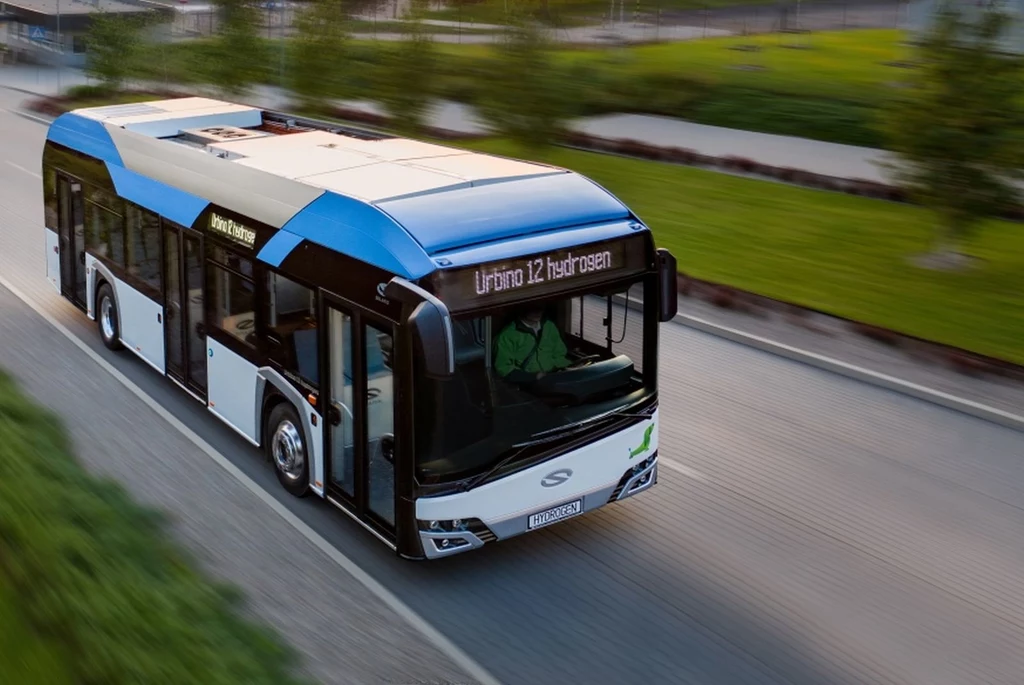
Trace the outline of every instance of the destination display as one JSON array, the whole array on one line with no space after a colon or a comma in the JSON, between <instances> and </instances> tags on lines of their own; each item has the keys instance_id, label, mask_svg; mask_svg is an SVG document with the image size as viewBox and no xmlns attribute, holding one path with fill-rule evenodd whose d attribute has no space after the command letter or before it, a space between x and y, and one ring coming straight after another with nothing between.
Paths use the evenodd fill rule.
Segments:
<instances>
[{"instance_id":1,"label":"destination display","mask_svg":"<svg viewBox=\"0 0 1024 685\"><path fill-rule=\"evenodd\" d=\"M255 242L256 236L256 231L231 219L219 215L211 212L210 216L209 227L212 232L222 236L232 241L243 245L247 247L252 248Z\"/></svg>"},{"instance_id":2,"label":"destination display","mask_svg":"<svg viewBox=\"0 0 1024 685\"><path fill-rule=\"evenodd\" d=\"M646 245L642 235L633 237L559 249L547 253L528 255L498 262L490 262L468 267L443 271L435 275L436 293L451 307L460 308L481 304L488 304L495 300L518 299L561 290L566 290L592 282L604 281L645 268Z\"/></svg>"}]
</instances>

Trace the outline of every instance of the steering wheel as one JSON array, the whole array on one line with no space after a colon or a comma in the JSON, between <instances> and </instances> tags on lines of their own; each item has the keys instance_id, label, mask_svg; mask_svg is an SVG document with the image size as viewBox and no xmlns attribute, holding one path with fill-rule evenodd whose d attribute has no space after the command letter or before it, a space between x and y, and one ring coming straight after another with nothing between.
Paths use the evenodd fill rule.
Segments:
<instances>
[{"instance_id":1,"label":"steering wheel","mask_svg":"<svg viewBox=\"0 0 1024 685\"><path fill-rule=\"evenodd\" d=\"M569 369L575 369L582 368L589 365L592 362L600 359L600 355L596 354L589 355L586 355L572 362L568 368Z\"/></svg>"}]
</instances>

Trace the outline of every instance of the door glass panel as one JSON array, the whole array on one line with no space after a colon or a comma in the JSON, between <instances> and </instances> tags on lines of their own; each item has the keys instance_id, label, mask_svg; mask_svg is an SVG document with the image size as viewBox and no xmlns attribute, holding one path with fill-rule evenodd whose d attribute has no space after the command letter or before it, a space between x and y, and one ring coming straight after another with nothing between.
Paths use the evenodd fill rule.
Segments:
<instances>
[{"instance_id":1,"label":"door glass panel","mask_svg":"<svg viewBox=\"0 0 1024 685\"><path fill-rule=\"evenodd\" d=\"M70 294L74 286L74 253L71 244L71 226L72 222L70 192L70 184L62 178L59 182L58 208L59 216L59 251L61 274L61 284L63 293Z\"/></svg>"},{"instance_id":2,"label":"door glass panel","mask_svg":"<svg viewBox=\"0 0 1024 685\"><path fill-rule=\"evenodd\" d=\"M395 522L393 449L394 443L394 395L393 375L389 362L392 345L391 335L367 324L365 331L365 340L367 379L367 429L369 476L368 509L393 527Z\"/></svg>"},{"instance_id":3,"label":"door glass panel","mask_svg":"<svg viewBox=\"0 0 1024 685\"><path fill-rule=\"evenodd\" d=\"M165 288L165 325L167 345L167 369L169 374L181 380L183 376L184 357L183 350L182 325L181 288L178 233L168 229L164 232Z\"/></svg>"},{"instance_id":4,"label":"door glass panel","mask_svg":"<svg viewBox=\"0 0 1024 685\"><path fill-rule=\"evenodd\" d=\"M329 424L329 440L331 452L331 477L333 484L350 497L355 497L355 473L354 469L355 447L353 411L352 327L352 319L347 314L332 308L329 312L329 338L331 407Z\"/></svg>"},{"instance_id":5,"label":"door glass panel","mask_svg":"<svg viewBox=\"0 0 1024 685\"><path fill-rule=\"evenodd\" d=\"M83 304L87 302L87 292L85 262L85 235L84 202L80 185L76 184L71 188L71 203L73 219L73 239L75 286L75 298L78 302Z\"/></svg>"},{"instance_id":6,"label":"door glass panel","mask_svg":"<svg viewBox=\"0 0 1024 685\"><path fill-rule=\"evenodd\" d=\"M191 236L183 236L186 255L185 273L188 304L188 318L185 322L189 364L188 371L190 384L205 391L207 384L206 348L203 323L204 310L202 284L202 259L199 239Z\"/></svg>"}]
</instances>

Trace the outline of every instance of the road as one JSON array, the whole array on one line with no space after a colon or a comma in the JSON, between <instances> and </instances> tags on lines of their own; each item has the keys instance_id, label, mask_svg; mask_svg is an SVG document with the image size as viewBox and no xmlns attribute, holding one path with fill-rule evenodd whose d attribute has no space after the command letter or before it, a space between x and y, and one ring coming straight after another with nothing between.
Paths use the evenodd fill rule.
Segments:
<instances>
[{"instance_id":1,"label":"road","mask_svg":"<svg viewBox=\"0 0 1024 685\"><path fill-rule=\"evenodd\" d=\"M662 480L647 496L441 563L399 561L342 515L315 501L296 501L283 493L261 455L132 356L111 354L100 344L94 325L53 294L44 278L39 162L45 127L0 110L0 274L259 486L504 684L641 683L850 685L865 683L932 685L1021 682L1024 661L1024 434L672 325L662 328ZM34 396L63 415L83 461L125 482L133 493L174 513L177 532L215 572L234 579L248 593L253 612L282 631L304 655L312 673L325 683L469 682L464 667L416 631L404 610L386 608L246 489L27 307L0 287L0 366L11 370ZM0 89L0 108L13 108L24 96Z\"/></svg>"}]
</instances>

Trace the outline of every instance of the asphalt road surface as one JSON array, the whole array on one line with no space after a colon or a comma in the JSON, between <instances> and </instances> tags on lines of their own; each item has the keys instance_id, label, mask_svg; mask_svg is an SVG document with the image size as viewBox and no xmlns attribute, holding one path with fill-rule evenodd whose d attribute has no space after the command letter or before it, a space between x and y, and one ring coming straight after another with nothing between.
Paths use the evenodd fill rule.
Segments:
<instances>
[{"instance_id":1,"label":"asphalt road surface","mask_svg":"<svg viewBox=\"0 0 1024 685\"><path fill-rule=\"evenodd\" d=\"M1024 434L672 325L663 327L661 470L659 486L641 498L440 563L402 562L344 516L315 500L297 501L284 494L259 454L190 399L131 356L106 352L92 324L56 296L44 278L41 193L38 175L45 126L0 110L0 274L308 525L502 683L536 685L649 683L849 685L867 683L954 685L1022 682L1024 672ZM35 397L62 414L83 461L121 480L139 497L173 512L178 533L211 569L237 582L248 593L253 612L279 629L302 653L311 672L324 683L472 682L465 663L426 638L402 610L387 607L164 420L6 289L0 288L0 366L12 371ZM14 108L22 96L0 89L0 107Z\"/></svg>"}]
</instances>

